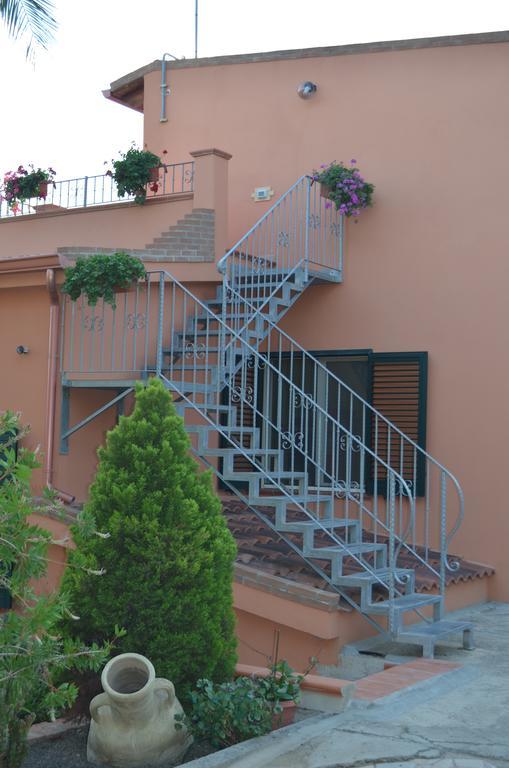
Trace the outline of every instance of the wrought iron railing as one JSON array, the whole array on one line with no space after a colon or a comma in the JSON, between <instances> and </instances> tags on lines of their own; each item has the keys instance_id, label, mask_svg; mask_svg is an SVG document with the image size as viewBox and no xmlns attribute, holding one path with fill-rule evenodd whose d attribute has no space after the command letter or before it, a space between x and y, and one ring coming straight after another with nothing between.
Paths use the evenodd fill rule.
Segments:
<instances>
[{"instance_id":1,"label":"wrought iron railing","mask_svg":"<svg viewBox=\"0 0 509 768\"><path fill-rule=\"evenodd\" d=\"M119 196L113 178L107 174L103 174L58 181L48 185L47 197L43 198L32 198L20 204L15 212L11 209L5 200L0 200L0 218L19 216L34 214L44 206L50 205L61 210L90 207L114 203L129 202L134 200L134 196ZM162 165L159 170L158 180L147 185L147 199L193 191L194 161L174 164Z\"/></svg>"},{"instance_id":2,"label":"wrought iron railing","mask_svg":"<svg viewBox=\"0 0 509 768\"><path fill-rule=\"evenodd\" d=\"M65 302L62 318L61 368L64 380L142 378L154 373L164 380L179 401L189 403L226 442L235 454L256 468L270 491L290 500L301 513L318 524L333 546L339 546L387 591L391 606L404 589L401 571L409 561L437 581L443 595L447 572L458 568L448 557L449 545L463 517L463 494L457 480L445 467L277 326L277 320L312 279L341 280L343 221L329 206L310 177L302 177L219 263L224 279L221 298L205 303L167 272L153 272L130 293L117 296L116 308L99 303L93 310L83 302ZM343 520L356 520L365 542L385 546L388 557L387 578L380 578L373 563L357 552L347 537L322 522L332 507ZM247 498L252 507L263 507L263 498Z\"/></svg>"}]
</instances>

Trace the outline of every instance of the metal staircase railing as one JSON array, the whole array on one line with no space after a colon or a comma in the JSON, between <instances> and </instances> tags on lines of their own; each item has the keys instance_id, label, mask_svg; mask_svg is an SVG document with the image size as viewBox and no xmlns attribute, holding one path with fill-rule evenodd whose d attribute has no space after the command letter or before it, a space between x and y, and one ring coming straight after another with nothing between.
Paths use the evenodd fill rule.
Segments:
<instances>
[{"instance_id":1,"label":"metal staircase railing","mask_svg":"<svg viewBox=\"0 0 509 768\"><path fill-rule=\"evenodd\" d=\"M224 281L215 298L203 302L170 274L164 271L147 274L147 282L113 308L102 305L88 313L84 305L71 308L70 326L78 332L76 340L62 336L62 379L100 381L105 364L120 386L125 378L157 374L171 391L193 437L193 450L243 500L381 633L419 643L432 654L437 635L459 630L441 621L446 574L459 566L448 558L448 547L463 518L463 495L456 477L276 325L311 282L342 281L344 221L322 196L312 177L302 176L218 263ZM433 634L409 634L403 627L403 613L427 606L433 607ZM415 594L415 569L433 577L439 583L439 596ZM372 617L380 614L387 619L385 627ZM377 603L373 589L386 597ZM464 642L471 628L463 626ZM86 336L99 330L100 338Z\"/></svg>"}]
</instances>

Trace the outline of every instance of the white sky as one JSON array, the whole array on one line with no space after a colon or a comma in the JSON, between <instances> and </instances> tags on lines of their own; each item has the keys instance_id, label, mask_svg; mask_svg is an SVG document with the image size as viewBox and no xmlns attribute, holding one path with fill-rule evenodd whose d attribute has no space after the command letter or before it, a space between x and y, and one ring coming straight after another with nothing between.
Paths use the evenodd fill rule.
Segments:
<instances>
[{"instance_id":1,"label":"white sky","mask_svg":"<svg viewBox=\"0 0 509 768\"><path fill-rule=\"evenodd\" d=\"M160 57L165 51L190 58L194 55L194 0L56 0L56 11L59 27L55 41L47 52L38 52L35 68L25 62L23 42L11 42L0 26L0 173L31 162L38 166L56 168L58 180L104 172L103 163L127 148L132 140L142 143L142 115L106 100L101 93L114 80ZM509 28L509 0L290 0L200 0L199 56L203 56L430 36L495 31Z\"/></svg>"}]
</instances>

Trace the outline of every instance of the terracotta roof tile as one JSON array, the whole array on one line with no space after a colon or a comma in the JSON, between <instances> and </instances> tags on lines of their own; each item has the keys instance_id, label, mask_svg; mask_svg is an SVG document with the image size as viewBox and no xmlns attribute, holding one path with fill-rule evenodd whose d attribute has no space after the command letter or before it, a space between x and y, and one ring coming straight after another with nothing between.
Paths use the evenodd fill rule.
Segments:
<instances>
[{"instance_id":1,"label":"terracotta roof tile","mask_svg":"<svg viewBox=\"0 0 509 768\"><path fill-rule=\"evenodd\" d=\"M319 589L332 591L326 580L313 570L280 536L254 514L250 508L237 499L223 498L223 510L230 529L236 540L238 550L237 561L241 563L281 577L312 586ZM446 575L446 585L470 581L492 575L496 570L491 566L472 562L456 555L451 555L451 559L456 559L460 564L459 570ZM398 566L415 569L417 592L429 591L438 587L438 579L409 552L402 551L398 559ZM314 559L315 564L327 574L330 570L330 561ZM439 572L439 553L431 550L429 559ZM355 562L350 558L345 558L345 572L357 570ZM270 507L265 507L260 509L269 520L273 519L274 509ZM316 539L318 545L330 543L326 535L318 533ZM297 534L287 534L290 541L300 544L301 537ZM295 512L297 520L300 513ZM371 535L365 532L365 537Z\"/></svg>"}]
</instances>

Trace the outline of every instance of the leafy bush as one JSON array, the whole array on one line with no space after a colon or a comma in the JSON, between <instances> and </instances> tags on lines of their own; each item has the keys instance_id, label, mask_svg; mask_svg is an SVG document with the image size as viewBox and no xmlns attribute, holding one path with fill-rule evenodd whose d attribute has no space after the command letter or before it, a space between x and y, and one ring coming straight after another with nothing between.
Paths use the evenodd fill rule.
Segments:
<instances>
[{"instance_id":1,"label":"leafy bush","mask_svg":"<svg viewBox=\"0 0 509 768\"><path fill-rule=\"evenodd\" d=\"M190 694L191 708L189 714L175 717L177 729L185 725L196 740L208 742L218 750L248 739L268 733L272 729L273 715L276 710L273 703L267 700L264 689L259 685L259 681L246 677L239 677L235 681L214 685L210 680L202 679L197 682L195 691Z\"/></svg>"},{"instance_id":2,"label":"leafy bush","mask_svg":"<svg viewBox=\"0 0 509 768\"><path fill-rule=\"evenodd\" d=\"M69 706L77 696L76 686L69 682L59 683L55 680L65 669L99 669L110 653L111 644L86 646L82 643L59 637L57 625L65 615L70 615L70 602L66 592L57 592L49 596L36 595L31 583L47 574L47 548L52 543L51 533L28 521L33 512L58 511L58 503L48 491L43 506L38 506L30 494L31 471L39 465L33 452L20 449L16 458L15 444L27 431L20 428L18 417L10 413L0 414L0 434L12 438L3 442L0 462L0 587L11 594L15 609L0 614L0 767L5 768L19 768L26 752L26 738L37 711L50 712ZM94 521L86 515L80 523L83 537L94 534Z\"/></svg>"},{"instance_id":3,"label":"leafy bush","mask_svg":"<svg viewBox=\"0 0 509 768\"><path fill-rule=\"evenodd\" d=\"M109 538L83 540L79 533L75 539L77 547L70 561L94 569L101 562L107 573L99 580L94 580L81 570L67 570L65 581L76 604L80 605L81 620L77 624L80 636L85 642L99 642L110 635L116 623L128 632L118 645L122 652L134 651L146 655L156 667L157 674L172 680L180 698L204 675L216 681L222 681L232 676L236 659L232 597L232 585L235 544L224 519L220 501L213 491L210 472L201 472L189 452L190 444L181 418L177 416L169 394L160 380L152 379L146 387L138 384L134 411L131 416L121 418L118 426L108 434L105 448L98 449L99 465L85 509L111 534Z\"/></svg>"},{"instance_id":4,"label":"leafy bush","mask_svg":"<svg viewBox=\"0 0 509 768\"><path fill-rule=\"evenodd\" d=\"M351 167L347 167L342 163L332 163L327 166L322 164L320 172L314 171L313 176L315 180L328 187L328 197L334 204L339 213L347 217L360 215L361 210L372 205L372 196L375 188L373 184L366 182L355 165L356 161L351 159Z\"/></svg>"},{"instance_id":5,"label":"leafy bush","mask_svg":"<svg viewBox=\"0 0 509 768\"><path fill-rule=\"evenodd\" d=\"M146 197L146 187L150 180L150 170L161 165L160 157L147 150L140 150L133 145L126 152L122 154L120 159L112 161L113 167L113 171L106 172L112 176L116 183L119 196L130 195L135 195L134 202L138 204L144 204Z\"/></svg>"},{"instance_id":6,"label":"leafy bush","mask_svg":"<svg viewBox=\"0 0 509 768\"><path fill-rule=\"evenodd\" d=\"M115 307L115 290L128 288L136 280L144 278L146 274L143 264L140 260L124 252L117 252L111 255L105 254L96 254L89 257L78 257L74 266L64 269L65 281L61 288L62 292L68 294L74 302L83 294L87 296L89 306L95 306L100 298Z\"/></svg>"},{"instance_id":7,"label":"leafy bush","mask_svg":"<svg viewBox=\"0 0 509 768\"><path fill-rule=\"evenodd\" d=\"M300 685L305 676L296 674L285 660L281 660L270 667L271 673L268 677L259 679L258 684L262 689L267 700L272 702L287 701L293 701L297 703L300 699Z\"/></svg>"}]
</instances>

